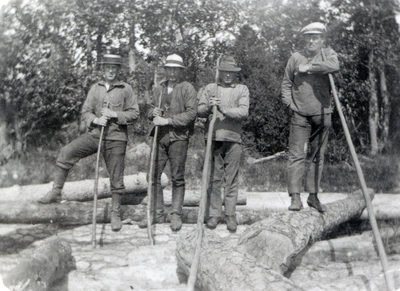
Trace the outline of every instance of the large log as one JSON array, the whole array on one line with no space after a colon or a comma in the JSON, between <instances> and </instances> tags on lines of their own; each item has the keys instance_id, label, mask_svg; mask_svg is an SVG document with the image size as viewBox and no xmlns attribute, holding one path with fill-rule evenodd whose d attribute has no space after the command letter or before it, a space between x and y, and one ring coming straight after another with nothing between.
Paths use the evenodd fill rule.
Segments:
<instances>
[{"instance_id":1,"label":"large log","mask_svg":"<svg viewBox=\"0 0 400 291\"><path fill-rule=\"evenodd\" d=\"M51 285L59 280L71 269L72 255L71 247L67 241L59 238L55 238L44 242L34 251L32 256L23 260L15 267L3 276L3 282L5 286L11 290L25 290L40 291L51 290Z\"/></svg>"},{"instance_id":2,"label":"large log","mask_svg":"<svg viewBox=\"0 0 400 291\"><path fill-rule=\"evenodd\" d=\"M42 223L57 223L65 225L83 225L92 223L93 202L71 202L48 204L43 204L21 201L22 202L12 201L0 202L0 223L27 223L31 224ZM98 201L96 221L99 223L110 223L111 199L107 198ZM143 217L144 209L144 205L122 205L121 209L123 220L128 218L135 221L139 220Z\"/></svg>"},{"instance_id":3,"label":"large log","mask_svg":"<svg viewBox=\"0 0 400 291\"><path fill-rule=\"evenodd\" d=\"M15 186L7 188L0 188L0 201L36 201L52 189L52 182L47 184L42 184L22 186ZM62 199L68 201L89 201L93 200L94 183L93 180L84 180L80 181L66 182L62 191ZM125 195L132 194L142 193L147 191L147 186L146 173L140 173L135 175L129 175L124 177L125 190L121 194ZM98 199L101 199L111 197L109 178L100 178L98 185ZM162 186L165 187L168 183L168 178L164 173L162 176Z\"/></svg>"},{"instance_id":4,"label":"large log","mask_svg":"<svg viewBox=\"0 0 400 291\"><path fill-rule=\"evenodd\" d=\"M239 238L235 236L221 237L209 230L205 230L205 237L203 241L201 257L197 279L197 285L202 290L296 290L293 283L284 279L283 274L290 266L294 257L332 228L350 219L360 216L365 206L365 202L362 196L354 194L349 198L327 204L328 210L323 214L311 208L297 212L289 212L273 213L268 217L251 225L247 229ZM193 256L196 239L196 233L194 232L182 234L177 245L177 254L178 264L184 274L189 274L190 267ZM274 282L269 282L271 275L274 279L276 275L280 275L276 282L285 282L286 285L276 287ZM260 279L253 278L254 270L260 268ZM221 262L226 263L222 268ZM252 281L256 282L248 285Z\"/></svg>"}]
</instances>

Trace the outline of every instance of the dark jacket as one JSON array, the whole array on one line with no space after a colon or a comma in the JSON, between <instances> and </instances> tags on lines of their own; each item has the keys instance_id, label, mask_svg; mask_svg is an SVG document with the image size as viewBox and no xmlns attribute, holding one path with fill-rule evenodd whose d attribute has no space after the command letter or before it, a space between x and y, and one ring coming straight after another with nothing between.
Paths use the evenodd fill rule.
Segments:
<instances>
[{"instance_id":1,"label":"dark jacket","mask_svg":"<svg viewBox=\"0 0 400 291\"><path fill-rule=\"evenodd\" d=\"M323 48L326 58L323 62L321 51L313 57L308 57L306 52L297 52L292 55L287 64L284 77L281 85L282 99L283 103L288 106L294 111L304 116L310 116L323 114L332 112L332 107L329 78L327 73L332 73L339 70L339 64L337 55L331 48ZM299 73L299 64L312 64L311 70L306 73Z\"/></svg>"},{"instance_id":2,"label":"dark jacket","mask_svg":"<svg viewBox=\"0 0 400 291\"><path fill-rule=\"evenodd\" d=\"M160 82L159 86L155 87L152 93L151 100L151 107L147 113L150 120L153 120L153 108L159 106L160 96L161 94L161 107L164 113L163 117L168 119L170 125L160 127L160 132L169 132L170 141L183 140L188 140L191 133L193 133L194 123L197 112L197 95L193 85L185 81L177 84L173 87L173 91L168 95L167 81L164 80ZM149 134L153 136L153 128Z\"/></svg>"}]
</instances>

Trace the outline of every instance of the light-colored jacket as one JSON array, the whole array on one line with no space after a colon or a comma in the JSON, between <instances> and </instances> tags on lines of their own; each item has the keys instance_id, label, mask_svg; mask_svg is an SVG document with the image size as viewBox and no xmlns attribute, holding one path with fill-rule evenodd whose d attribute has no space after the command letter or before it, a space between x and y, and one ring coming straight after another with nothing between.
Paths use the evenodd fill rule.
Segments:
<instances>
[{"instance_id":1,"label":"light-colored jacket","mask_svg":"<svg viewBox=\"0 0 400 291\"><path fill-rule=\"evenodd\" d=\"M105 101L109 103L108 107L117 113L118 118L113 118L109 120L104 132L104 139L109 140L128 141L127 130L127 125L132 123L139 115L139 110L137 97L132 88L129 84L123 82L119 82L113 85L107 91L104 81L100 81L92 86L82 108L82 120L86 122L86 124L89 129L89 134L99 137L100 135L100 126L93 124L93 120L97 117L102 117L101 110L104 106Z\"/></svg>"},{"instance_id":2,"label":"light-colored jacket","mask_svg":"<svg viewBox=\"0 0 400 291\"><path fill-rule=\"evenodd\" d=\"M224 108L225 112L225 115L218 111L217 113L217 117L214 128L213 140L218 141L242 142L241 136L242 132L242 121L248 116L249 106L249 91L246 85L239 84L235 84L228 87L224 87L218 84L218 95L221 100L220 106ZM209 117L205 127L208 129L208 124L212 117L212 108L209 101L211 97L215 96L215 83L207 85L200 96L197 109L199 117Z\"/></svg>"}]
</instances>

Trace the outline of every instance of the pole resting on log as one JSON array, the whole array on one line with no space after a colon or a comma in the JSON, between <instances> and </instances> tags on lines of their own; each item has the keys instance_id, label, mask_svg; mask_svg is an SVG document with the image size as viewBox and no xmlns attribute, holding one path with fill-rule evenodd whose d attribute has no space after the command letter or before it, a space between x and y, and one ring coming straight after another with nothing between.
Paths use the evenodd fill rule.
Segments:
<instances>
[{"instance_id":1,"label":"pole resting on log","mask_svg":"<svg viewBox=\"0 0 400 291\"><path fill-rule=\"evenodd\" d=\"M31 257L23 260L3 277L3 282L5 286L11 290L24 290L43 291L50 290L51 285L61 279L70 270L72 261L71 248L68 242L63 239L57 238L43 243L36 249Z\"/></svg>"}]
</instances>

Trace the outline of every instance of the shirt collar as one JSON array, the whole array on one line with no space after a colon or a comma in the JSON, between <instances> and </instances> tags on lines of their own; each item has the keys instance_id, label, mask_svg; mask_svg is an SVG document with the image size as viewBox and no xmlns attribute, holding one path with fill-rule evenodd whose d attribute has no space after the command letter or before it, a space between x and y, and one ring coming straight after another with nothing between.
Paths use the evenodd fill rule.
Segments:
<instances>
[{"instance_id":1,"label":"shirt collar","mask_svg":"<svg viewBox=\"0 0 400 291\"><path fill-rule=\"evenodd\" d=\"M223 83L219 81L218 80L218 85L225 88L235 88L236 87L236 83L234 83L230 85L221 84Z\"/></svg>"}]
</instances>

